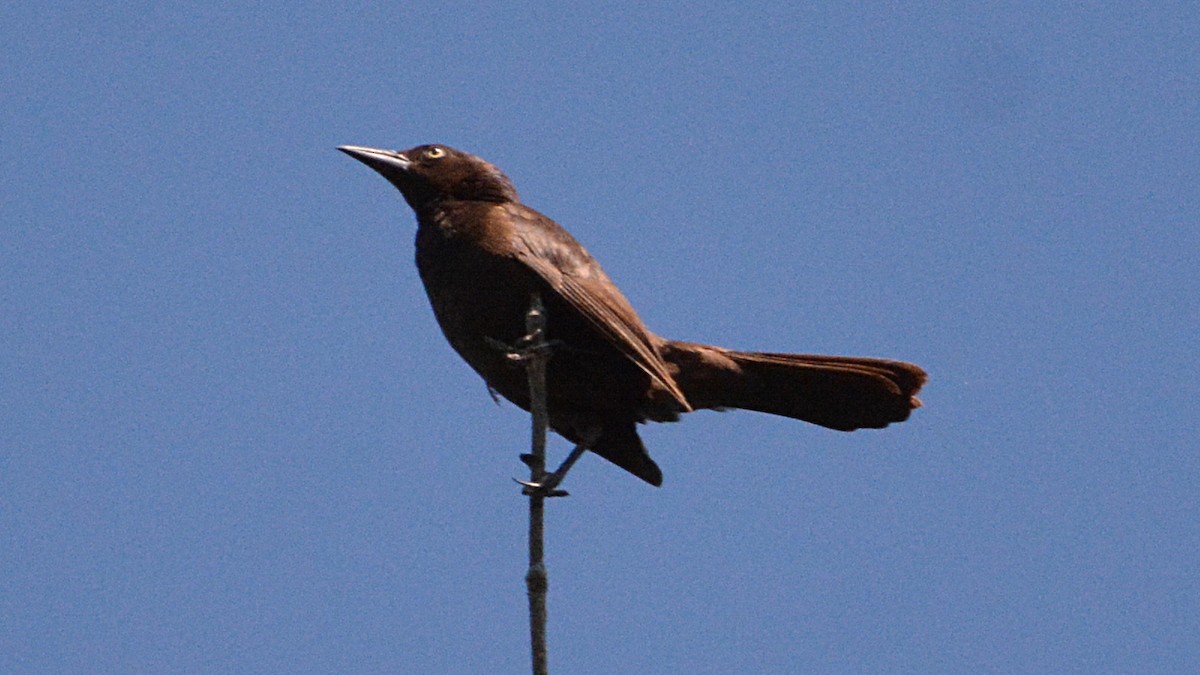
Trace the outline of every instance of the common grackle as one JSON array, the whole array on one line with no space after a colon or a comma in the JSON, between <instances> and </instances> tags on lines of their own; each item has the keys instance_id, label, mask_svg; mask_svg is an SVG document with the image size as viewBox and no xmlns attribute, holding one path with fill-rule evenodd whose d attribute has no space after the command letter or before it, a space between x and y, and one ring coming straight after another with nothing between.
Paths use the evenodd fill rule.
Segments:
<instances>
[{"instance_id":1,"label":"common grackle","mask_svg":"<svg viewBox=\"0 0 1200 675\"><path fill-rule=\"evenodd\" d=\"M548 338L556 344L547 366L547 401L551 428L572 442L594 437L589 449L654 486L662 483L662 472L647 453L636 430L636 423L677 421L680 414L698 409L746 409L799 419L836 430L883 427L906 419L920 403L915 397L927 376L917 365L885 359L740 351L661 338L647 329L625 297L581 244L553 220L520 202L512 182L496 167L480 158L443 145L422 145L402 152L347 145L338 148L378 172L398 188L417 216L416 263L439 325L453 348L494 390L528 411L530 404L526 375L497 345L518 343L525 334L524 318L534 291L540 294L546 307Z\"/></svg>"}]
</instances>

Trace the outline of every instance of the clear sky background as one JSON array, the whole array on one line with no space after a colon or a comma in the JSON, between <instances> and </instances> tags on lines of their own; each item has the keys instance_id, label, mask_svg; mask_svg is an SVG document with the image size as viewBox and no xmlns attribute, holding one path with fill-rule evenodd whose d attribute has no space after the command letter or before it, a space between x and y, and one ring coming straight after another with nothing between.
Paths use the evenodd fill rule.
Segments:
<instances>
[{"instance_id":1,"label":"clear sky background","mask_svg":"<svg viewBox=\"0 0 1200 675\"><path fill-rule=\"evenodd\" d=\"M496 405L438 332L412 262L413 217L397 191L334 146L446 143L490 159L510 174L526 202L564 224L591 250L657 333L733 347L911 359L931 372L923 407L904 425L847 435L761 414L704 412L642 432L667 478L656 490L592 456L582 460L548 513L551 669L568 673L895 672L1200 672L1200 367L1200 6L1196 2L799 4L419 3L5 3L0 22L0 672L523 672L528 668L524 560L527 504L510 478L523 475L529 418L511 404Z\"/></svg>"}]
</instances>

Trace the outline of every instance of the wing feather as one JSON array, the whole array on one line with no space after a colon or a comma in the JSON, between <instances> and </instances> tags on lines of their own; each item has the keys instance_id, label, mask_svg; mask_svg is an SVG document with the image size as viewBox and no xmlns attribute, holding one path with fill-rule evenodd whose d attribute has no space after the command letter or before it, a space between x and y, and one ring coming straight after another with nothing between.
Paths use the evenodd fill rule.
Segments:
<instances>
[{"instance_id":1,"label":"wing feather","mask_svg":"<svg viewBox=\"0 0 1200 675\"><path fill-rule=\"evenodd\" d=\"M511 218L526 221L526 226L513 228L518 259L537 274L556 292L581 314L618 350L663 387L687 410L692 410L682 391L668 371L667 366L656 349L653 335L646 328L631 305L591 255L567 232L547 217L523 205L509 203L507 210Z\"/></svg>"}]
</instances>

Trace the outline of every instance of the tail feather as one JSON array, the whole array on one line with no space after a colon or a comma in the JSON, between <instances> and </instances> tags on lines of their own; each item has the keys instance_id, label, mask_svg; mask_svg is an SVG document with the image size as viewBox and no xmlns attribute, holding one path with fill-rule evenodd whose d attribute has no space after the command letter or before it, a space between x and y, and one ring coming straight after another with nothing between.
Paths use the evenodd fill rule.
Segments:
<instances>
[{"instance_id":1,"label":"tail feather","mask_svg":"<svg viewBox=\"0 0 1200 675\"><path fill-rule=\"evenodd\" d=\"M644 481L654 486L661 486L663 479L661 470L647 452L637 432L635 424L632 420L605 425L603 433L589 449L602 457L633 474Z\"/></svg>"},{"instance_id":2,"label":"tail feather","mask_svg":"<svg viewBox=\"0 0 1200 675\"><path fill-rule=\"evenodd\" d=\"M672 367L672 374L694 408L741 408L798 419L833 429L847 431L862 428L879 428L905 420L921 402L914 396L927 379L924 371L911 363L871 358L735 351L717 347L669 340L662 348L663 357Z\"/></svg>"}]
</instances>

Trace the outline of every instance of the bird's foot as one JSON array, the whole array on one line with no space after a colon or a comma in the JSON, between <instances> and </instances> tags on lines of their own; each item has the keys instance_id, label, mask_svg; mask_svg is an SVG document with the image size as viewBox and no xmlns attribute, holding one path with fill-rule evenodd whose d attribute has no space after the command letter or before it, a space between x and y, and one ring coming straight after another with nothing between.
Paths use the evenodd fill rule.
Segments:
<instances>
[{"instance_id":1,"label":"bird's foot","mask_svg":"<svg viewBox=\"0 0 1200 675\"><path fill-rule=\"evenodd\" d=\"M569 496L569 492L555 488L565 477L555 474L548 473L543 475L543 480L539 482L526 481L514 478L514 481L523 486L522 494L527 496L547 498L556 497L564 497Z\"/></svg>"},{"instance_id":2,"label":"bird's foot","mask_svg":"<svg viewBox=\"0 0 1200 675\"><path fill-rule=\"evenodd\" d=\"M562 345L561 341L553 340L546 341L541 333L536 333L523 336L514 344L509 344L501 340L489 337L485 337L486 342L493 348L505 353L506 358L515 363L520 363L537 358L548 360L554 349Z\"/></svg>"},{"instance_id":3,"label":"bird's foot","mask_svg":"<svg viewBox=\"0 0 1200 675\"><path fill-rule=\"evenodd\" d=\"M568 491L557 489L565 477L570 465L566 463L554 472L545 472L544 463L532 454L523 452L520 456L521 461L531 468L533 473L541 477L536 480L522 480L514 478L514 481L523 486L522 494L527 496L550 497L564 497L569 496ZM572 459L571 464L575 463Z\"/></svg>"},{"instance_id":4,"label":"bird's foot","mask_svg":"<svg viewBox=\"0 0 1200 675\"><path fill-rule=\"evenodd\" d=\"M522 494L533 497L564 497L569 495L567 491L558 489L569 471L578 460L590 447L600 435L600 429L596 428L589 431L554 472L544 472L544 460L528 453L522 454L520 458L532 471L538 478L528 481L513 479L523 486Z\"/></svg>"}]
</instances>

